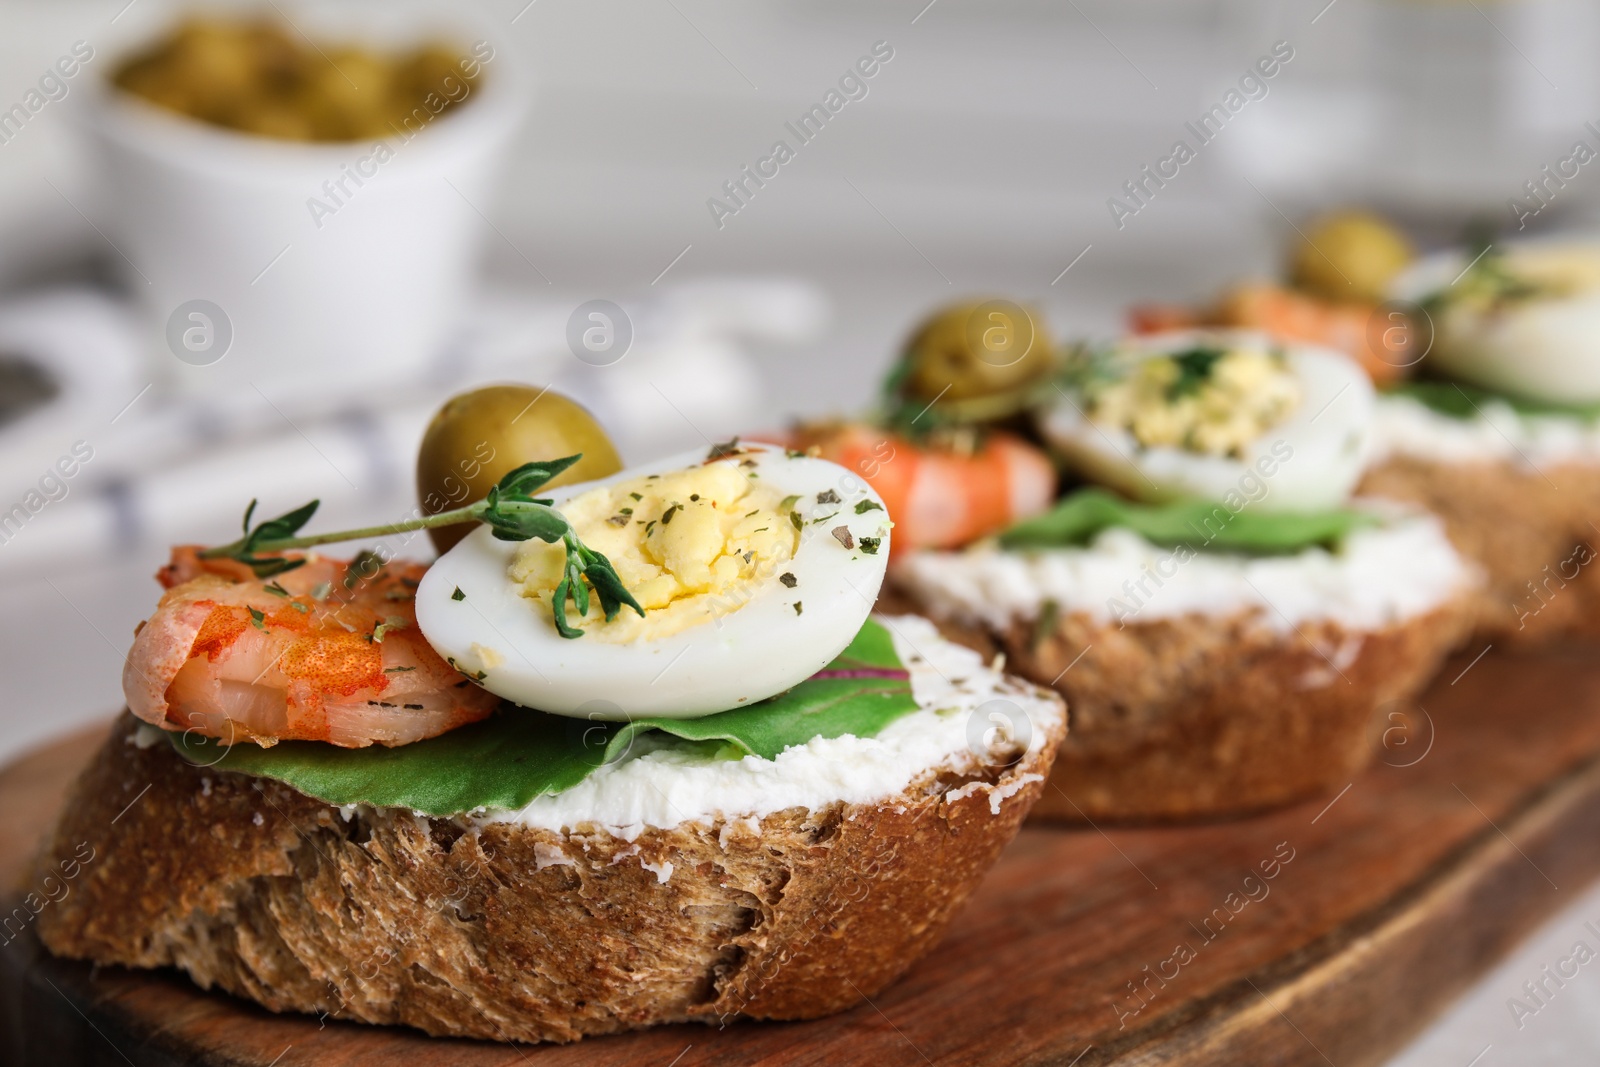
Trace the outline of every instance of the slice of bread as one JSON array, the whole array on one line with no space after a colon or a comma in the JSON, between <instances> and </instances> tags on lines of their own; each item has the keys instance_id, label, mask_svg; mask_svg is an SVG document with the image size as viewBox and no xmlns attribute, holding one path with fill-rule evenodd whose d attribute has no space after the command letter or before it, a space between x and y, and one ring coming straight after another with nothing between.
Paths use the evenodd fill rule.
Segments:
<instances>
[{"instance_id":1,"label":"slice of bread","mask_svg":"<svg viewBox=\"0 0 1600 1067\"><path fill-rule=\"evenodd\" d=\"M1005 652L1009 669L1054 686L1068 700L1072 728L1061 749L1048 787L1033 811L1034 819L1069 822L1122 823L1178 821L1248 814L1342 788L1381 750L1382 736L1368 727L1394 709L1420 749L1422 724L1405 700L1419 690L1464 631L1465 614L1457 604L1377 631L1353 631L1327 621L1304 625L1297 634L1274 632L1247 615L1216 617L1193 615L1118 628L1077 615L1065 617L1041 640L1023 623L997 634L978 627L950 626L949 634L977 648Z\"/></svg>"},{"instance_id":2,"label":"slice of bread","mask_svg":"<svg viewBox=\"0 0 1600 1067\"><path fill-rule=\"evenodd\" d=\"M40 862L48 866L92 846L74 893L38 918L43 944L60 955L134 967L177 966L200 984L251 998L268 1008L493 1040L565 1041L672 1021L809 1018L841 1010L876 994L931 947L1036 801L1066 727L1057 696L989 670L974 653L946 642L921 618L889 619L921 707L870 739L815 740L770 760L718 761L657 750L601 768L590 779L596 820L570 820L573 797L541 797L521 812L435 819L397 808L333 807L272 781L189 764L164 740L125 715L79 782ZM682 821L640 822L613 826L626 790L607 790L611 775L632 787L653 782ZM777 804L798 794L832 795L828 803L715 811L717 797L749 796L752 782ZM996 708L1010 709L1010 731L984 731Z\"/></svg>"},{"instance_id":3,"label":"slice of bread","mask_svg":"<svg viewBox=\"0 0 1600 1067\"><path fill-rule=\"evenodd\" d=\"M964 554L907 556L890 574L904 607L934 613L947 635L987 655L1004 654L1007 668L1063 694L1070 710L1071 728L1034 818L1073 822L1159 822L1230 816L1270 808L1344 786L1373 755L1373 715L1395 710L1415 718L1415 709L1385 706L1415 694L1462 636L1473 577L1433 520L1412 518L1336 554L1314 549L1300 554L1247 560L1219 555L1182 557L1118 531L1086 548L1013 553L983 547ZM1125 579L1142 587L1118 602L1139 606L1121 618L1104 606L1106 592L1119 593Z\"/></svg>"},{"instance_id":4,"label":"slice of bread","mask_svg":"<svg viewBox=\"0 0 1600 1067\"><path fill-rule=\"evenodd\" d=\"M1368 470L1360 486L1363 493L1419 503L1441 517L1456 548L1483 569L1486 581L1473 606L1476 641L1531 645L1568 635L1600 637L1600 463L1570 462L1540 465L1536 470L1521 460L1456 462L1396 453Z\"/></svg>"}]
</instances>

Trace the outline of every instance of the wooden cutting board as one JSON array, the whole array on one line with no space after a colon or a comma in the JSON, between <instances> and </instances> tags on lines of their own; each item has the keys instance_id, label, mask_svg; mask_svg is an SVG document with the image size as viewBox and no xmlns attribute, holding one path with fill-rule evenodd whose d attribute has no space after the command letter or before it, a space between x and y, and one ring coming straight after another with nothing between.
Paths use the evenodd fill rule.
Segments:
<instances>
[{"instance_id":1,"label":"wooden cutting board","mask_svg":"<svg viewBox=\"0 0 1600 1067\"><path fill-rule=\"evenodd\" d=\"M0 948L0 1058L9 1063L269 1065L564 1065L901 1064L1218 1065L1227 1063L1360 1066L1381 1062L1540 921L1600 876L1600 658L1569 652L1457 660L1415 705L1390 707L1374 732L1375 764L1343 792L1265 816L1195 828L1024 831L933 953L875 1001L833 1018L800 1024L678 1026L565 1046L498 1046L270 1013L226 996L202 993L177 974L99 970L45 956L29 933ZM10 886L72 776L99 739L96 732L43 749L0 773L0 874Z\"/></svg>"}]
</instances>

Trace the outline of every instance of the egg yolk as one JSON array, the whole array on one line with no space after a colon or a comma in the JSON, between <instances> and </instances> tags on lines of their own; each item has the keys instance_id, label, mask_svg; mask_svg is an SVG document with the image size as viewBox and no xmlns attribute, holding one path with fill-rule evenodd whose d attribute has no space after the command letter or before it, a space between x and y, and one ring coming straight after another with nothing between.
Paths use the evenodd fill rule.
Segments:
<instances>
[{"instance_id":1,"label":"egg yolk","mask_svg":"<svg viewBox=\"0 0 1600 1067\"><path fill-rule=\"evenodd\" d=\"M1456 294L1445 291L1451 302L1469 302L1492 306L1499 303L1515 303L1540 299L1563 299L1600 289L1600 257L1593 249L1580 246L1556 246L1548 248L1520 249L1485 268L1482 263L1463 280L1464 292Z\"/></svg>"},{"instance_id":2,"label":"egg yolk","mask_svg":"<svg viewBox=\"0 0 1600 1067\"><path fill-rule=\"evenodd\" d=\"M1234 457L1296 409L1301 401L1301 386L1280 355L1255 349L1199 348L1177 354L1142 359L1125 375L1092 391L1088 415L1096 422L1125 429L1144 447L1175 447L1202 454Z\"/></svg>"},{"instance_id":3,"label":"egg yolk","mask_svg":"<svg viewBox=\"0 0 1600 1067\"><path fill-rule=\"evenodd\" d=\"M569 618L586 631L586 639L621 643L665 638L743 607L765 583L780 579L782 565L794 557L800 531L791 511L796 498L786 497L730 458L674 472L642 477L579 494L559 507L582 541L609 558L622 582L645 610L644 617L625 609L607 623L595 598L581 621L568 603ZM519 546L508 572L520 595L542 603L538 614L549 620L549 601L562 577L566 554L563 545L531 540Z\"/></svg>"}]
</instances>

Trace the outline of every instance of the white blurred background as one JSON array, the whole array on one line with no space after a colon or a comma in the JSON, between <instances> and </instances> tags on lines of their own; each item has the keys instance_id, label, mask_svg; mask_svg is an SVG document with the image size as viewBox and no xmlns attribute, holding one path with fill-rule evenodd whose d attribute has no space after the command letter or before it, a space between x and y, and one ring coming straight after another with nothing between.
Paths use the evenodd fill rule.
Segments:
<instances>
[{"instance_id":1,"label":"white blurred background","mask_svg":"<svg viewBox=\"0 0 1600 1067\"><path fill-rule=\"evenodd\" d=\"M475 11L503 62L533 87L498 186L470 208L482 225L481 277L462 297L450 338L417 369L387 374L381 354L278 373L264 364L176 395L174 358L138 326L139 268L117 244L112 195L121 181L85 150L91 80L176 9L157 0L8 0L0 5L0 110L20 101L52 62L83 40L96 52L67 95L36 112L0 148L0 511L10 507L77 441L95 451L67 490L0 546L0 759L107 714L117 705L122 651L157 592L151 576L172 540L224 541L252 495L279 511L321 495L324 523L355 524L408 511L415 440L431 407L461 384L506 379L555 384L591 404L632 459L805 415L862 407L911 323L935 302L966 294L999 294L1039 305L1061 336L1108 334L1133 300L1205 298L1231 279L1272 272L1294 221L1318 207L1363 202L1392 213L1425 241L1449 241L1474 215L1516 225L1508 203L1600 121L1600 5L1572 0L1446 3L1046 0L775 4L689 0L492 0ZM1503 1005L1600 907L1598 893L1555 922L1395 1062L1409 1067L1596 1062L1600 1053L1600 981L1588 973L1521 1033ZM1280 41L1294 52L1267 88L1120 229L1106 204ZM825 129L719 227L706 203L778 138L880 40L894 55ZM568 349L565 326L575 307L594 298L617 302L635 324L634 347L612 366L588 366ZM1588 226L1600 200L1600 178L1583 169L1529 222L1530 230ZM305 245L262 258L262 285L289 277ZM315 18L305 7L272 3L289 19Z\"/></svg>"}]
</instances>

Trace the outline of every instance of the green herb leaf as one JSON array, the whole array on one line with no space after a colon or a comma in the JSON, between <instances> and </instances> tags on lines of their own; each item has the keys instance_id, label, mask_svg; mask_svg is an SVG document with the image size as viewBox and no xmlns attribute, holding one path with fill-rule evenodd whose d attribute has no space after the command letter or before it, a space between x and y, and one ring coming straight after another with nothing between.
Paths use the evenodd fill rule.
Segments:
<instances>
[{"instance_id":1,"label":"green herb leaf","mask_svg":"<svg viewBox=\"0 0 1600 1067\"><path fill-rule=\"evenodd\" d=\"M868 499L863 499L855 505L855 514L861 515L873 510L883 510L883 506L875 501Z\"/></svg>"},{"instance_id":2,"label":"green herb leaf","mask_svg":"<svg viewBox=\"0 0 1600 1067\"><path fill-rule=\"evenodd\" d=\"M582 453L552 460L531 462L518 467L507 474L495 486L501 495L517 497L531 497L533 493L576 463L582 458Z\"/></svg>"},{"instance_id":3,"label":"green herb leaf","mask_svg":"<svg viewBox=\"0 0 1600 1067\"><path fill-rule=\"evenodd\" d=\"M491 526L496 539L511 541L520 541L536 539L551 543L562 540L572 529L562 514L545 504L537 501L509 499L503 497L492 501L483 514L483 521Z\"/></svg>"},{"instance_id":4,"label":"green herb leaf","mask_svg":"<svg viewBox=\"0 0 1600 1067\"><path fill-rule=\"evenodd\" d=\"M251 624L260 630L265 631L267 630L264 620L264 613L254 607L248 607L248 611L251 619Z\"/></svg>"},{"instance_id":5,"label":"green herb leaf","mask_svg":"<svg viewBox=\"0 0 1600 1067\"><path fill-rule=\"evenodd\" d=\"M570 572L566 572L554 591L553 600L553 620L558 632L563 638L572 639L582 636L583 631L572 626L566 617L566 605L572 594Z\"/></svg>"},{"instance_id":6,"label":"green herb leaf","mask_svg":"<svg viewBox=\"0 0 1600 1067\"><path fill-rule=\"evenodd\" d=\"M319 500L313 500L296 509L260 523L252 528L250 523L257 506L257 500L252 499L244 514L242 525L244 536L232 545L227 555L249 566L258 578L268 578L298 568L304 564L304 560L256 556L258 549L265 542L293 537L315 513L319 505Z\"/></svg>"},{"instance_id":7,"label":"green herb leaf","mask_svg":"<svg viewBox=\"0 0 1600 1067\"><path fill-rule=\"evenodd\" d=\"M1226 354L1225 349L1209 346L1200 346L1174 354L1170 358L1178 369L1178 377L1166 389L1168 399L1175 399L1198 393L1209 380L1215 366Z\"/></svg>"},{"instance_id":8,"label":"green herb leaf","mask_svg":"<svg viewBox=\"0 0 1600 1067\"><path fill-rule=\"evenodd\" d=\"M248 549L253 549L256 544L265 541L293 537L314 515L320 504L320 500L313 500L308 503L272 519L263 521L247 533ZM255 506L252 500L252 507L246 513L247 518Z\"/></svg>"},{"instance_id":9,"label":"green herb leaf","mask_svg":"<svg viewBox=\"0 0 1600 1067\"><path fill-rule=\"evenodd\" d=\"M870 620L843 653L816 675L780 695L753 705L696 719L645 719L620 724L562 717L507 705L491 718L418 743L389 748L343 749L319 742L283 742L269 749L244 741L218 754L219 742L173 732L167 738L188 760L220 770L268 777L330 804L369 804L404 808L444 817L482 809L517 810L539 796L558 793L575 786L606 761L624 756L643 733L660 733L664 742L704 753L709 746L770 760L787 748L819 737L874 736L890 723L916 709L908 677L886 629Z\"/></svg>"},{"instance_id":10,"label":"green herb leaf","mask_svg":"<svg viewBox=\"0 0 1600 1067\"><path fill-rule=\"evenodd\" d=\"M462 670L453 656L447 656L446 660L449 665L466 678L480 682L487 678L487 673L483 671L469 672Z\"/></svg>"},{"instance_id":11,"label":"green herb leaf","mask_svg":"<svg viewBox=\"0 0 1600 1067\"><path fill-rule=\"evenodd\" d=\"M453 601L463 601L465 598L465 594L457 585L450 596Z\"/></svg>"},{"instance_id":12,"label":"green herb leaf","mask_svg":"<svg viewBox=\"0 0 1600 1067\"><path fill-rule=\"evenodd\" d=\"M382 643L386 635L393 631L406 628L408 624L405 619L398 617L389 617L376 626L371 636L371 640L375 643Z\"/></svg>"},{"instance_id":13,"label":"green herb leaf","mask_svg":"<svg viewBox=\"0 0 1600 1067\"><path fill-rule=\"evenodd\" d=\"M729 456L738 454L742 451L739 447L739 437L736 436L727 441L713 444L709 450L705 462L712 462Z\"/></svg>"},{"instance_id":14,"label":"green herb leaf","mask_svg":"<svg viewBox=\"0 0 1600 1067\"><path fill-rule=\"evenodd\" d=\"M1060 501L1051 511L1015 525L1001 534L1000 543L1007 548L1083 546L1109 527L1128 528L1153 543L1166 546L1187 545L1191 548L1252 553L1288 553L1319 545L1333 545L1355 529L1379 523L1372 513L1351 509L1290 513L1266 512L1246 508L1234 513L1222 504L1190 498L1156 505L1130 502L1099 489L1080 489Z\"/></svg>"},{"instance_id":15,"label":"green herb leaf","mask_svg":"<svg viewBox=\"0 0 1600 1067\"><path fill-rule=\"evenodd\" d=\"M639 615L644 616L644 610L622 583L609 559L598 551L584 547L579 553L583 566L582 573L588 579L600 601L606 620L612 621L622 606L632 607Z\"/></svg>"},{"instance_id":16,"label":"green herb leaf","mask_svg":"<svg viewBox=\"0 0 1600 1067\"><path fill-rule=\"evenodd\" d=\"M383 566L383 561L376 553L369 550L361 550L348 564L343 580L344 587L348 590L353 590L361 581L374 577Z\"/></svg>"}]
</instances>

